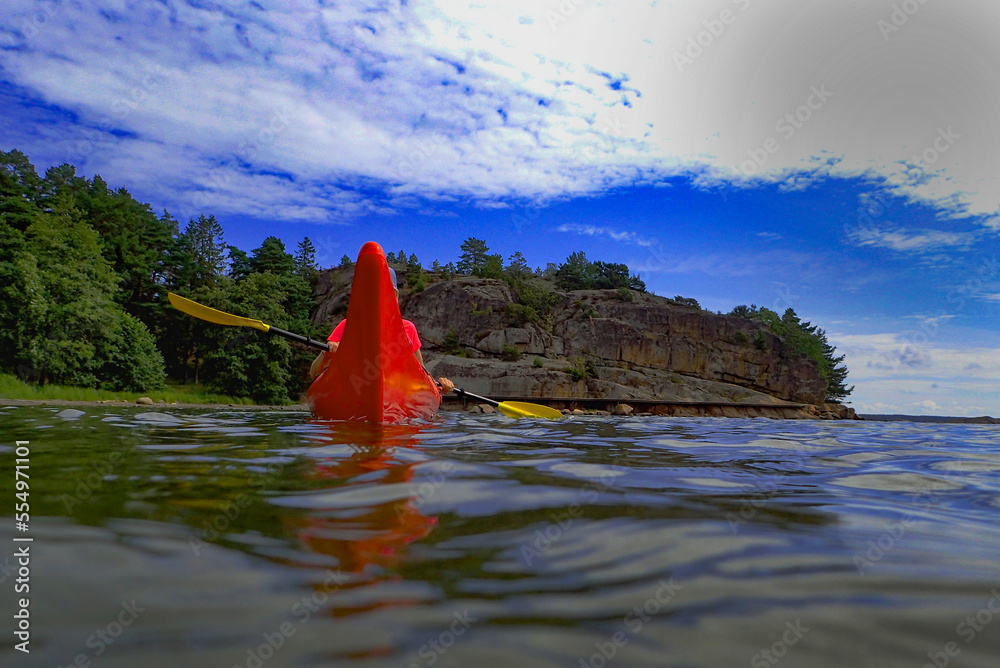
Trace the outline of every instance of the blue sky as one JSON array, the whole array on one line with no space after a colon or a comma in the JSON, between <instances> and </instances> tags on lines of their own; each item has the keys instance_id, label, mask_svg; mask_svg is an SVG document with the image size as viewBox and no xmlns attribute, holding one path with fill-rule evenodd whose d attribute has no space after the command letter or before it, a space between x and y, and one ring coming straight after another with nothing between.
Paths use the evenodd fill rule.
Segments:
<instances>
[{"instance_id":1,"label":"blue sky","mask_svg":"<svg viewBox=\"0 0 1000 668\"><path fill-rule=\"evenodd\" d=\"M639 3L556 0L473 3L389 0L382 2L68 2L9 0L0 21L0 148L24 150L40 170L66 161L183 220L210 212L223 222L227 242L249 250L274 233L290 247L309 235L327 266L371 239L429 262L456 260L462 240L475 235L506 257L520 250L534 267L561 261L579 249L593 259L628 263L657 295L694 297L706 308L725 311L742 302L787 309L824 328L848 361L858 411L1000 416L1000 87L996 83L1000 5L972 0L931 3L866 0L712 0Z\"/></svg>"}]
</instances>

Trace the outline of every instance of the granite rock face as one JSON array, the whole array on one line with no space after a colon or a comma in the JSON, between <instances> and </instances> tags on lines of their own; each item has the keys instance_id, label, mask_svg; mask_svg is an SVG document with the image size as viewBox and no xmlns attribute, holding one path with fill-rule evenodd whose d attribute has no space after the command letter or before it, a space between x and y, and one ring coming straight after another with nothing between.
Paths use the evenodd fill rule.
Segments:
<instances>
[{"instance_id":1,"label":"granite rock face","mask_svg":"<svg viewBox=\"0 0 1000 668\"><path fill-rule=\"evenodd\" d=\"M540 322L519 323L508 307L516 297L504 281L465 277L433 283L421 292L402 296L403 315L417 325L424 347L424 360L434 374L447 376L470 391L492 396L537 396L632 398L686 401L724 401L766 403L777 400L821 405L826 389L815 362L798 354L762 324L673 304L664 298L632 291L630 300L613 291L557 292L558 300L548 317ZM317 323L332 326L345 314L350 279L341 269L324 273L319 285ZM498 356L514 357L514 349L523 357L515 361L501 361Z\"/></svg>"}]
</instances>

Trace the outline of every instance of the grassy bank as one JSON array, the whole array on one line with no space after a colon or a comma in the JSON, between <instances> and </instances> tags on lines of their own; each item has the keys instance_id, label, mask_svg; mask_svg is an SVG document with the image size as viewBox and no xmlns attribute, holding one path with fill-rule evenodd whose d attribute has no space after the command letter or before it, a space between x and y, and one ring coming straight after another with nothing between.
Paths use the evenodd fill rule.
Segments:
<instances>
[{"instance_id":1,"label":"grassy bank","mask_svg":"<svg viewBox=\"0 0 1000 668\"><path fill-rule=\"evenodd\" d=\"M192 384L168 384L166 390L143 393L110 391L48 384L41 386L26 383L9 374L0 374L0 398L27 400L103 401L109 400L133 402L141 396L146 396L157 402L201 404L229 404L250 405L254 402L248 398L228 396L211 392L200 385Z\"/></svg>"}]
</instances>

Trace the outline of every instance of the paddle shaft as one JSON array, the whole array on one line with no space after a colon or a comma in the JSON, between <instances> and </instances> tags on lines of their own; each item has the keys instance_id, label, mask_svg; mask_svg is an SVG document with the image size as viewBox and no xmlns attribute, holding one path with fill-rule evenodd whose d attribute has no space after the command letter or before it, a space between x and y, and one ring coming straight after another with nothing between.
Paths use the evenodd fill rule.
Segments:
<instances>
[{"instance_id":1,"label":"paddle shaft","mask_svg":"<svg viewBox=\"0 0 1000 668\"><path fill-rule=\"evenodd\" d=\"M329 345L325 342L313 339L311 337L305 336L284 330L273 326L269 326L268 332L272 333L303 344L325 351L329 351Z\"/></svg>"},{"instance_id":2,"label":"paddle shaft","mask_svg":"<svg viewBox=\"0 0 1000 668\"><path fill-rule=\"evenodd\" d=\"M486 403L495 407L499 406L501 402L471 393L461 388L456 387L454 391L456 394L464 398L469 398Z\"/></svg>"}]
</instances>

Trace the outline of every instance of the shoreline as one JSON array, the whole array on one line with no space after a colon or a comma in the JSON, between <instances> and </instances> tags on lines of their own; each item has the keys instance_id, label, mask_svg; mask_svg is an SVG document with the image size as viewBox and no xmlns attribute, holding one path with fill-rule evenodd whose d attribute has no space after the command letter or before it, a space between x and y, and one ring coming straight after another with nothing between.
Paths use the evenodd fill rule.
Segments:
<instances>
[{"instance_id":1,"label":"shoreline","mask_svg":"<svg viewBox=\"0 0 1000 668\"><path fill-rule=\"evenodd\" d=\"M860 414L852 418L843 418L830 415L823 417L817 408L810 405L759 405L721 404L688 402L666 405L663 410L645 412L633 411L616 413L612 410L565 408L564 413L574 415L597 415L669 417L708 417L790 419L841 419L877 422L892 421L922 422L936 424L1000 424L1000 419L988 416L976 417ZM115 400L8 399L0 397L0 407L37 406L142 408L215 409L233 409L260 412L309 412L308 404L272 405L242 404L168 403L163 402L145 403ZM452 412L494 412L493 406L471 402L462 406L462 399L454 397L442 404L441 411ZM572 398L549 401L576 402ZM627 402L610 402L624 406ZM539 402L547 400L536 398Z\"/></svg>"},{"instance_id":2,"label":"shoreline","mask_svg":"<svg viewBox=\"0 0 1000 668\"><path fill-rule=\"evenodd\" d=\"M0 407L7 406L58 406L75 407L80 406L103 407L160 408L176 407L174 408L193 409L232 408L259 411L310 411L306 404L281 405L266 405L219 403L214 404L196 403L163 402L141 403L135 401L111 400L73 400L51 399L10 399L0 397Z\"/></svg>"}]
</instances>

